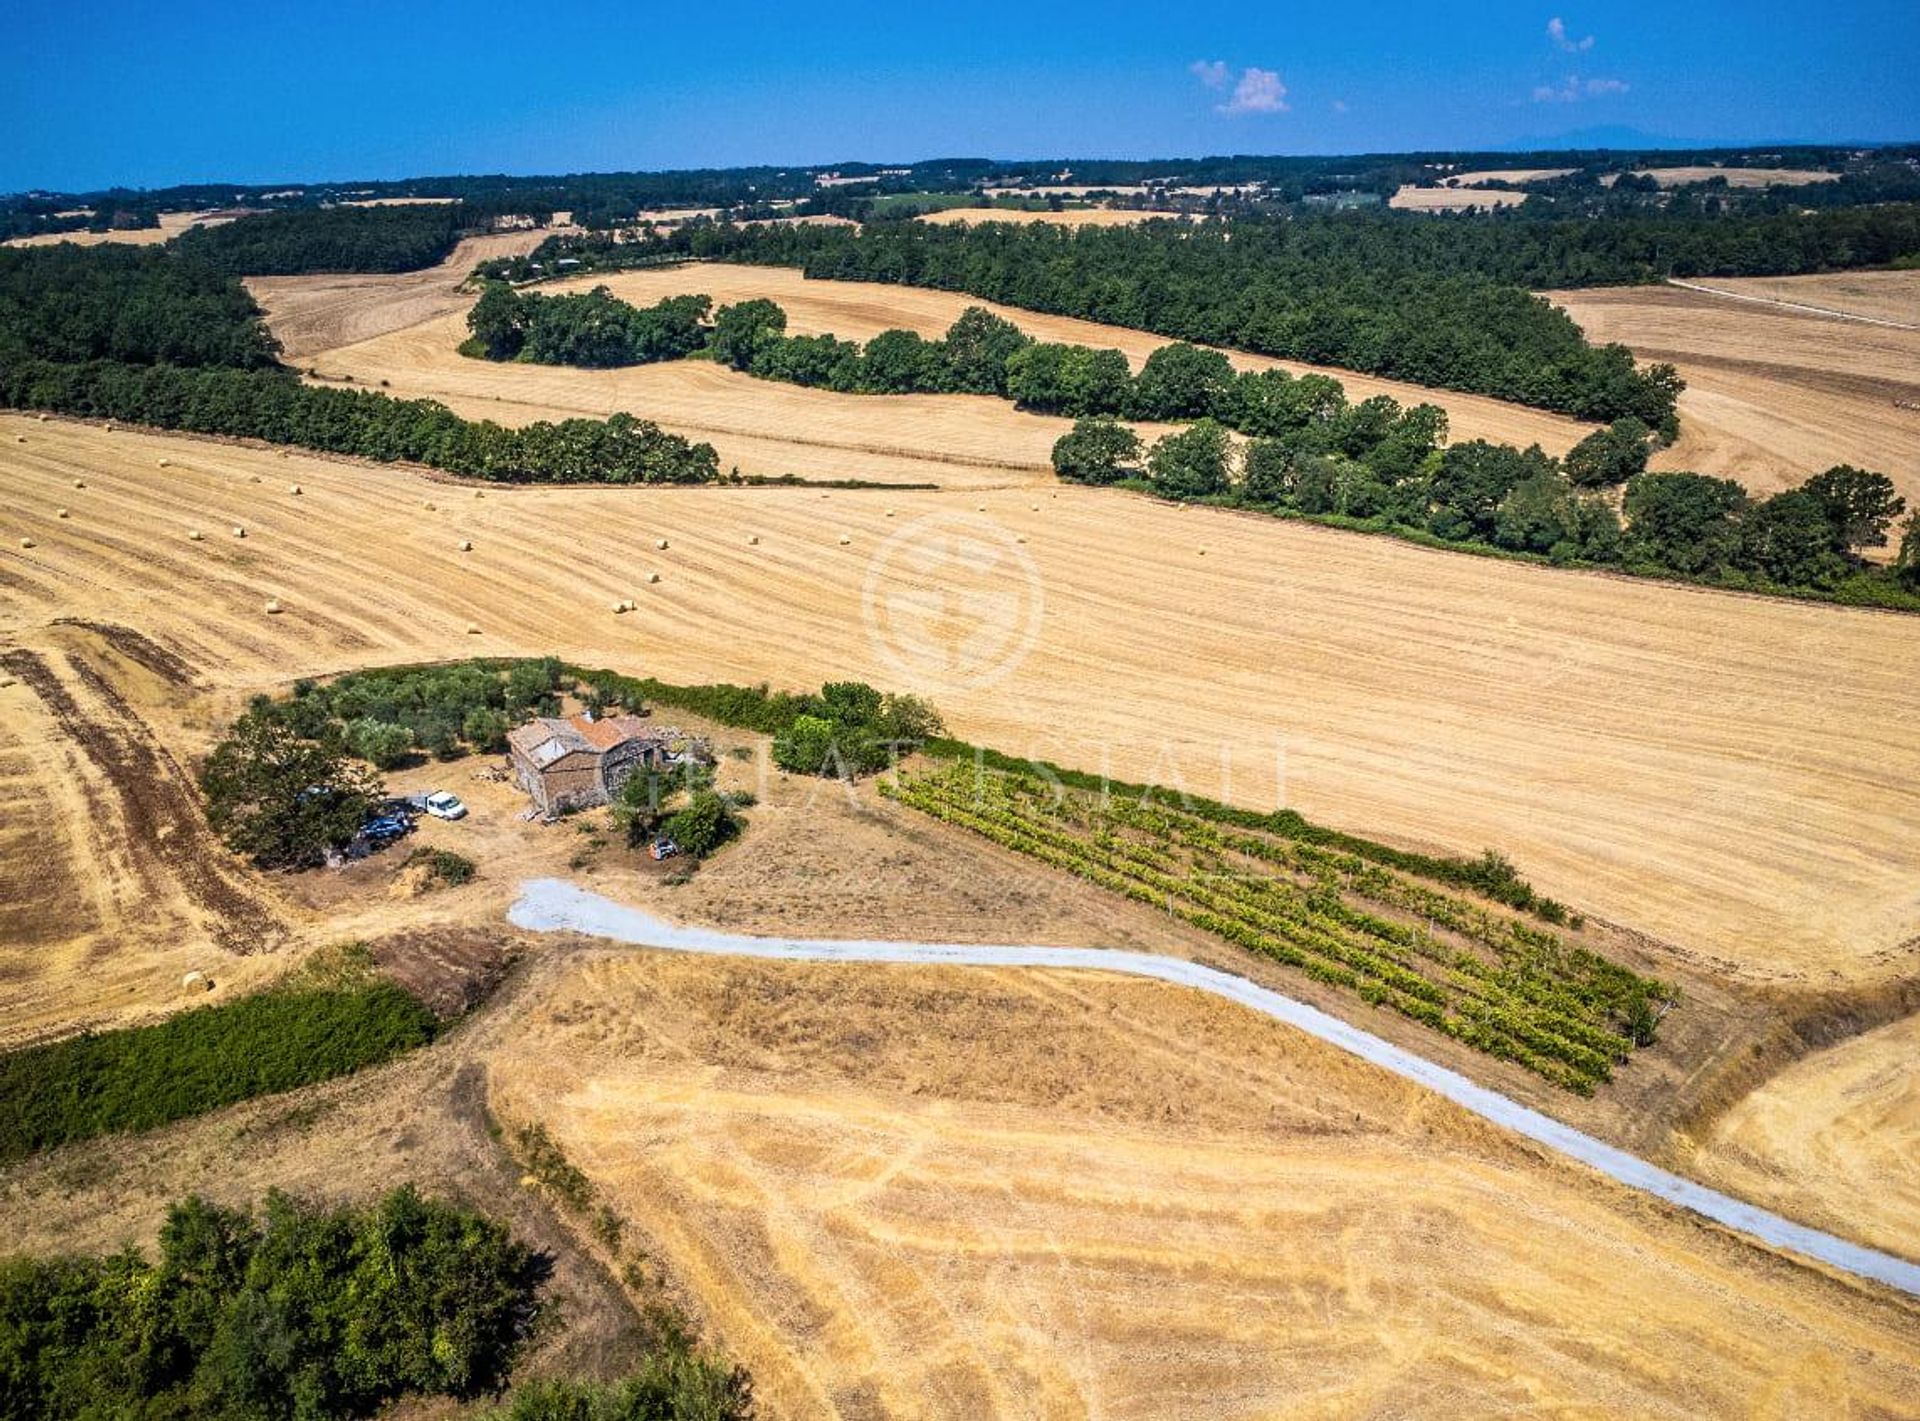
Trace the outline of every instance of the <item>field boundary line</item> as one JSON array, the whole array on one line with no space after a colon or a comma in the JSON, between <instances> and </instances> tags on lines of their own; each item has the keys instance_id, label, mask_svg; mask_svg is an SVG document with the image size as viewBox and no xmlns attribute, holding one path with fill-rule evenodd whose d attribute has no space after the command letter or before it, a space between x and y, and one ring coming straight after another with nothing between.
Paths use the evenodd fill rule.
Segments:
<instances>
[{"instance_id":1,"label":"field boundary line","mask_svg":"<svg viewBox=\"0 0 1920 1421\"><path fill-rule=\"evenodd\" d=\"M1920 323L1912 323L1854 313L1830 307L1730 291L1668 277L1667 284L1673 287L1727 299L1771 306L1844 320L1909 331L1920 331Z\"/></svg>"}]
</instances>

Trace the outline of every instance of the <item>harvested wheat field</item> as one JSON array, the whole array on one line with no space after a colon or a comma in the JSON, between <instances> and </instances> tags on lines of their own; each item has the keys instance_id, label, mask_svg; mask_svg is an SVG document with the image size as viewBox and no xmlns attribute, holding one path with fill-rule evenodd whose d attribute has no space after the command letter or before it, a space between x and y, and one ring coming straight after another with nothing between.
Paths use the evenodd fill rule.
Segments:
<instances>
[{"instance_id":1,"label":"harvested wheat field","mask_svg":"<svg viewBox=\"0 0 1920 1421\"><path fill-rule=\"evenodd\" d=\"M27 246L57 245L65 241L84 246L106 244L159 245L195 226L222 224L242 214L230 212L175 212L158 214L158 227L95 232L85 230L61 233L46 233L0 240L0 245Z\"/></svg>"},{"instance_id":2,"label":"harvested wheat field","mask_svg":"<svg viewBox=\"0 0 1920 1421\"><path fill-rule=\"evenodd\" d=\"M1722 178L1733 188L1762 188L1775 185L1795 186L1837 180L1841 174L1832 171L1750 167L1680 166L1636 170L1636 176L1653 177L1662 187L1674 187Z\"/></svg>"},{"instance_id":3,"label":"harvested wheat field","mask_svg":"<svg viewBox=\"0 0 1920 1421\"><path fill-rule=\"evenodd\" d=\"M1519 205L1527 199L1526 193L1502 189L1466 189L1449 186L1437 188L1403 185L1389 200L1388 205L1396 209L1416 211L1460 211L1472 208L1489 209Z\"/></svg>"},{"instance_id":4,"label":"harvested wheat field","mask_svg":"<svg viewBox=\"0 0 1920 1421\"><path fill-rule=\"evenodd\" d=\"M1692 1173L1718 1187L1821 1227L1836 1229L1880 1248L1911 1256L1920 1251L1920 1079L1913 1066L1920 1043L1920 1017L1909 1017L1811 1055L1771 1078L1718 1119L1688 1162Z\"/></svg>"},{"instance_id":5,"label":"harvested wheat field","mask_svg":"<svg viewBox=\"0 0 1920 1421\"><path fill-rule=\"evenodd\" d=\"M0 420L0 637L31 647L59 616L129 626L237 692L381 662L544 651L673 680L811 685L846 675L932 695L960 734L1006 750L1188 787L1257 807L1284 798L1314 819L1405 842L1508 852L1544 891L1686 948L1703 967L1759 980L1838 985L1911 970L1920 924L1920 757L1919 622L1466 558L1375 538L1085 489L899 493L763 489L472 489L399 469L11 416ZM188 541L189 525L246 523L248 538ZM636 616L606 612L623 597L638 601Z\"/></svg>"},{"instance_id":6,"label":"harvested wheat field","mask_svg":"<svg viewBox=\"0 0 1920 1421\"><path fill-rule=\"evenodd\" d=\"M1027 224L1034 223L1071 227L1128 226L1151 220L1182 220L1182 215L1174 212L1127 209L1087 208L1056 211L984 207L945 208L925 215L916 220L941 225L999 223Z\"/></svg>"},{"instance_id":7,"label":"harvested wheat field","mask_svg":"<svg viewBox=\"0 0 1920 1421\"><path fill-rule=\"evenodd\" d=\"M1669 286L1546 293L1596 341L1625 343L1641 360L1673 362L1688 384L1679 401L1681 439L1654 459L1656 469L1686 469L1737 479L1759 494L1768 494L1839 462L1886 472L1910 502L1920 506L1920 329L1900 329ZM1856 273L1844 278L1811 278L1790 288L1785 279L1764 283L1769 295L1799 289L1813 306L1835 301L1894 308L1920 290L1913 273ZM1714 281L1730 291L1761 293L1742 283Z\"/></svg>"},{"instance_id":8,"label":"harvested wheat field","mask_svg":"<svg viewBox=\"0 0 1920 1421\"><path fill-rule=\"evenodd\" d=\"M1474 170L1443 176L1440 180L1448 186L1471 187L1490 182L1503 182L1521 184L1565 176L1577 170L1570 168L1535 168L1521 169Z\"/></svg>"},{"instance_id":9,"label":"harvested wheat field","mask_svg":"<svg viewBox=\"0 0 1920 1421\"><path fill-rule=\"evenodd\" d=\"M480 361L456 353L466 335L463 308L353 345L313 353L295 306L284 313L294 324L284 336L322 376L372 385L386 379L393 394L439 398L463 414L511 423L629 410L686 436L714 443L723 465L752 474L978 485L1049 481L1051 447L1071 421L1025 413L992 396L846 395L746 377L708 362L686 361L605 371ZM792 334L828 333L862 342L887 328L906 328L930 337L942 335L969 305L984 305L1038 338L1120 349L1136 367L1166 341L1146 333L1069 318L1036 314L943 292L887 284L811 281L791 269L704 263L675 268L590 276L544 288L564 293L604 285L624 299L644 306L682 293L710 294L718 305L766 296L786 309ZM1591 429L1573 419L1489 399L1333 370L1354 401L1387 393L1406 405L1430 402L1445 407L1454 439L1487 438L1563 452ZM356 311L334 314L335 330L384 320L380 278L355 288ZM1318 368L1230 351L1238 368L1307 371ZM253 283L276 333L282 330L283 310L268 283ZM1149 440L1166 431L1163 426L1137 425Z\"/></svg>"},{"instance_id":10,"label":"harvested wheat field","mask_svg":"<svg viewBox=\"0 0 1920 1421\"><path fill-rule=\"evenodd\" d=\"M774 1416L1349 1416L1490 1414L1799 1417L1846 1397L1857 1415L1911 1414L1920 1404L1920 1354L1908 1305L1869 1297L1546 1162L1433 1098L1322 1046L1192 993L1082 974L750 963L625 954L585 958L547 978L489 1064L491 1102L508 1122L541 1121L676 1282L714 1337L752 1370L761 1404Z\"/></svg>"},{"instance_id":11,"label":"harvested wheat field","mask_svg":"<svg viewBox=\"0 0 1920 1421\"><path fill-rule=\"evenodd\" d=\"M1883 322L1920 330L1920 270L1910 271L1866 271L1783 277L1715 278L1689 283L1691 289L1708 290L1747 300L1778 303L1818 314L1850 315L1868 322Z\"/></svg>"},{"instance_id":12,"label":"harvested wheat field","mask_svg":"<svg viewBox=\"0 0 1920 1421\"><path fill-rule=\"evenodd\" d=\"M252 277L243 282L258 303L272 314L272 329L287 359L297 360L315 352L367 339L472 307L474 292L459 289L479 262L531 252L546 238L566 229L550 228L465 238L440 265L401 275L315 275Z\"/></svg>"}]
</instances>

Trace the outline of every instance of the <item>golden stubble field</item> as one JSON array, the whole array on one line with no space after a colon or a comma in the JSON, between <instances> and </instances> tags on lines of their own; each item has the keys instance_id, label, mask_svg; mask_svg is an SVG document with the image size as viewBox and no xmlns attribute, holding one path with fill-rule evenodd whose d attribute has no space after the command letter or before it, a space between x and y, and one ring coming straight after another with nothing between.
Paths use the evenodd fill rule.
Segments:
<instances>
[{"instance_id":1,"label":"golden stubble field","mask_svg":"<svg viewBox=\"0 0 1920 1421\"><path fill-rule=\"evenodd\" d=\"M464 415L514 424L628 410L675 432L715 444L722 464L752 474L983 486L1051 480L1050 451L1071 420L1022 412L997 397L957 395L852 396L754 379L702 360L610 370L493 363L461 356L465 305L398 329L382 314L334 314L335 348L316 348L299 305L282 305L278 286L254 282L272 326L323 379L379 386L396 395L438 398ZM1166 341L1153 335L1071 318L1035 314L947 293L884 284L808 281L792 269L703 263L674 268L590 276L542 288L561 293L602 286L641 306L690 292L711 295L718 305L761 297L776 300L789 315L789 332L864 340L892 327L940 337L969 305L985 305L1037 338L1120 349L1136 367ZM1589 431L1578 421L1493 400L1335 371L1354 400L1387 393L1407 405L1430 401L1448 409L1453 438L1487 438L1563 452ZM1299 374L1314 367L1232 352L1240 369L1285 368ZM353 341L356 326L379 321L388 333ZM364 301L384 307L378 287L361 286ZM1142 437L1156 438L1168 427L1140 423Z\"/></svg>"},{"instance_id":2,"label":"golden stubble field","mask_svg":"<svg viewBox=\"0 0 1920 1421\"><path fill-rule=\"evenodd\" d=\"M541 1120L692 1298L712 1335L753 1370L761 1403L777 1417L960 1416L1246 1417L1494 1414L1798 1417L1844 1404L1852 1415L1900 1415L1920 1407L1920 1355L1906 1306L1872 1301L1542 1160L1417 1089L1195 993L1084 974L770 964L624 954L588 957L547 981L488 1065L494 1110L509 1121Z\"/></svg>"},{"instance_id":3,"label":"golden stubble field","mask_svg":"<svg viewBox=\"0 0 1920 1421\"><path fill-rule=\"evenodd\" d=\"M1654 459L1655 468L1691 470L1739 480L1759 495L1770 493L1839 462L1885 471L1914 506L1920 506L1920 273L1886 272L1759 280L1715 279L1699 283L1728 292L1907 322L1918 328L1901 329L1664 285L1546 293L1597 341L1626 343L1641 360L1672 362L1688 383L1679 403L1681 439Z\"/></svg>"},{"instance_id":4,"label":"golden stubble field","mask_svg":"<svg viewBox=\"0 0 1920 1421\"><path fill-rule=\"evenodd\" d=\"M959 734L1008 750L1265 806L1283 797L1315 819L1399 842L1510 854L1544 891L1669 942L1706 970L1789 985L1839 988L1912 972L1920 908L1911 866L1920 850L1919 625L1911 620L1468 559L1373 538L1084 489L833 493L801 489L472 489L399 469L10 416L0 421L0 638L38 652L63 616L128 626L216 677L229 695L357 666L468 655L549 653L673 680L811 685L847 675L932 695ZM35 725L29 690L14 685L8 724Z\"/></svg>"}]
</instances>

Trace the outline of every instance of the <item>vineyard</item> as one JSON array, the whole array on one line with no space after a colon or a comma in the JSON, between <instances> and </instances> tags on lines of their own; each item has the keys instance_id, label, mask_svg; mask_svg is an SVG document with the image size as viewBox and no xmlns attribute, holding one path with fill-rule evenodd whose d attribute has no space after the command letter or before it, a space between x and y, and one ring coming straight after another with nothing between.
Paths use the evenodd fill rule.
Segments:
<instances>
[{"instance_id":1,"label":"vineyard","mask_svg":"<svg viewBox=\"0 0 1920 1421\"><path fill-rule=\"evenodd\" d=\"M880 784L882 794L1134 900L1160 907L1187 923L1427 1025L1477 1049L1524 1066L1565 1089L1589 1096L1636 1047L1652 1044L1659 1016L1674 1000L1674 990L1521 920L1342 850L1222 825L1157 799L1077 791L1033 774L959 763Z\"/></svg>"}]
</instances>

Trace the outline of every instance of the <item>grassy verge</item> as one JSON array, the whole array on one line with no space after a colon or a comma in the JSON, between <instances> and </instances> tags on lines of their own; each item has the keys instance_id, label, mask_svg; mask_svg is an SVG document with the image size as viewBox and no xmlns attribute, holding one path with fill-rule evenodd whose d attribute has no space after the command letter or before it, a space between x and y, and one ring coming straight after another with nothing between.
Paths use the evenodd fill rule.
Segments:
<instances>
[{"instance_id":1,"label":"grassy verge","mask_svg":"<svg viewBox=\"0 0 1920 1421\"><path fill-rule=\"evenodd\" d=\"M374 1066L433 1040L439 1024L430 1010L399 987L374 977L362 956L354 953L302 972L281 988L185 1012L157 1024L93 1034L0 1055L0 1163L105 1134L146 1130L264 1095L279 1093Z\"/></svg>"}]
</instances>

